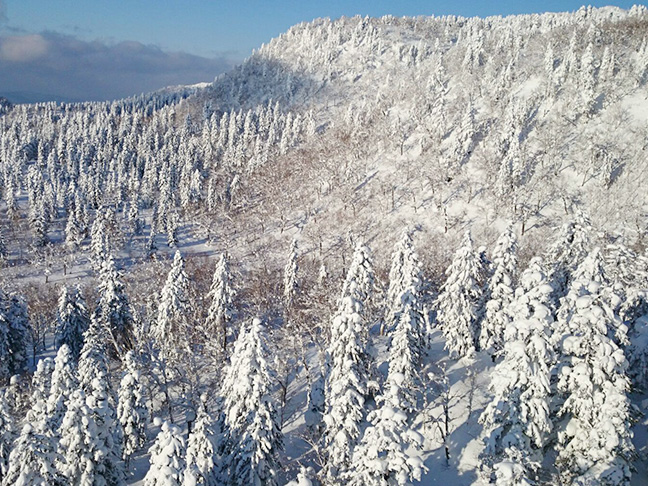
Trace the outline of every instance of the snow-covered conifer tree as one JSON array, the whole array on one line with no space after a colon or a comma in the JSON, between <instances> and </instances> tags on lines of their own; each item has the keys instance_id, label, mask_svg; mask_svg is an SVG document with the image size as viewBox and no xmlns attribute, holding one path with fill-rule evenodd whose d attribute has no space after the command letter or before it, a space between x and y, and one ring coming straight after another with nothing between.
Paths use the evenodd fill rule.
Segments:
<instances>
[{"instance_id":1,"label":"snow-covered conifer tree","mask_svg":"<svg viewBox=\"0 0 648 486\"><path fill-rule=\"evenodd\" d=\"M512 320L503 331L503 358L496 366L490 386L493 397L479 419L484 426L485 447L482 453L484 475L487 481L495 480L497 484L506 484L505 477L507 471L513 471L518 484L535 481L547 438L552 429L550 417L550 402L551 394L550 383L551 369L554 359L550 338L551 328L554 319L551 308L546 305L551 299L552 288L542 270L541 259L534 259L521 277L520 284L508 309Z\"/></svg>"},{"instance_id":2,"label":"snow-covered conifer tree","mask_svg":"<svg viewBox=\"0 0 648 486\"><path fill-rule=\"evenodd\" d=\"M19 485L58 486L65 486L70 483L58 472L56 465L60 463L61 458L56 449L54 439L27 423L23 427L19 436L14 445L9 457L8 467L2 483L3 486Z\"/></svg>"},{"instance_id":3,"label":"snow-covered conifer tree","mask_svg":"<svg viewBox=\"0 0 648 486\"><path fill-rule=\"evenodd\" d=\"M442 329L446 342L445 346L453 357L463 357L472 356L476 348L476 338L478 334L479 306L482 295L482 289L479 283L481 275L481 264L479 256L473 249L470 233L466 231L462 244L455 254L452 262L446 271L447 278L441 289L436 305L438 313L437 319Z\"/></svg>"},{"instance_id":4,"label":"snow-covered conifer tree","mask_svg":"<svg viewBox=\"0 0 648 486\"><path fill-rule=\"evenodd\" d=\"M420 480L422 472L426 470L422 460L422 451L423 437L411 428L413 412L417 409L416 387L420 385L416 371L420 362L420 325L422 317L414 296L411 290L402 295L403 309L400 313L398 323L392 337L389 359L389 371L383 393L377 399L380 408L369 413L367 418L372 423L365 431L361 441L352 451L352 466L343 471L343 476L350 485L365 486L411 485L414 480Z\"/></svg>"},{"instance_id":5,"label":"snow-covered conifer tree","mask_svg":"<svg viewBox=\"0 0 648 486\"><path fill-rule=\"evenodd\" d=\"M262 325L260 319L253 319L248 329L242 329L235 345L230 364L225 371L221 392L224 402L225 426L227 438L226 453L228 484L257 484L271 486L276 485L277 453L283 446L283 438L278 426L276 412L272 397L272 379L273 373L268 362L269 353L266 344Z\"/></svg>"},{"instance_id":6,"label":"snow-covered conifer tree","mask_svg":"<svg viewBox=\"0 0 648 486\"><path fill-rule=\"evenodd\" d=\"M562 321L560 340L558 344L563 357L559 373L558 389L563 403L559 413L562 418L562 426L558 433L558 455L556 462L563 481L572 484L594 484L627 485L630 479L630 459L633 453L630 410L630 404L627 396L629 381L626 375L628 366L624 353L609 336L619 326L613 322L616 318L601 295L602 284L586 276L589 272L579 267L576 273L582 276L572 282L569 292L562 302L558 317ZM589 265L592 259L588 258L580 266Z\"/></svg>"},{"instance_id":7,"label":"snow-covered conifer tree","mask_svg":"<svg viewBox=\"0 0 648 486\"><path fill-rule=\"evenodd\" d=\"M375 277L369 248L361 242L358 242L354 251L353 258L348 271L341 295L341 299L347 296L361 303L366 307L373 292L373 288Z\"/></svg>"},{"instance_id":8,"label":"snow-covered conifer tree","mask_svg":"<svg viewBox=\"0 0 648 486\"><path fill-rule=\"evenodd\" d=\"M7 474L9 462L9 458L15 437L15 423L9 409L9 405L5 397L5 392L0 390L0 484L2 484L3 477Z\"/></svg>"},{"instance_id":9,"label":"snow-covered conifer tree","mask_svg":"<svg viewBox=\"0 0 648 486\"><path fill-rule=\"evenodd\" d=\"M395 246L392 256L392 261L389 276L389 286L387 294L387 308L382 333L391 331L397 326L400 316L403 311L404 303L403 299L406 293L418 300L421 283L421 272L418 257L414 251L411 232L405 231L402 237Z\"/></svg>"},{"instance_id":10,"label":"snow-covered conifer tree","mask_svg":"<svg viewBox=\"0 0 648 486\"><path fill-rule=\"evenodd\" d=\"M99 286L99 301L93 317L102 321L109 338L116 352L120 355L133 347L133 319L129 301L124 289L120 273L116 269L113 258L109 255L103 260L99 274L100 279Z\"/></svg>"},{"instance_id":11,"label":"snow-covered conifer tree","mask_svg":"<svg viewBox=\"0 0 648 486\"><path fill-rule=\"evenodd\" d=\"M86 304L80 289L78 286L71 290L64 286L62 289L58 304L56 336L56 347L67 345L74 360L78 360L83 344L83 334L88 330L90 319Z\"/></svg>"},{"instance_id":12,"label":"snow-covered conifer tree","mask_svg":"<svg viewBox=\"0 0 648 486\"><path fill-rule=\"evenodd\" d=\"M189 436L187 443L186 466L184 474L184 485L193 485L216 486L219 484L217 480L217 468L215 462L214 431L212 429L211 420L207 414L203 412L198 416L194 428Z\"/></svg>"},{"instance_id":13,"label":"snow-covered conifer tree","mask_svg":"<svg viewBox=\"0 0 648 486\"><path fill-rule=\"evenodd\" d=\"M188 300L189 286L189 281L184 269L184 261L179 251L176 251L171 269L161 292L156 322L151 326L151 334L164 357L172 357L189 351L190 334L189 321L189 304Z\"/></svg>"},{"instance_id":14,"label":"snow-covered conifer tree","mask_svg":"<svg viewBox=\"0 0 648 486\"><path fill-rule=\"evenodd\" d=\"M98 395L88 396L80 389L73 393L61 425L60 432L59 452L64 458L60 470L71 484L116 486L124 484L123 473L120 466L116 461L110 435L102 416L98 411L97 406L101 407L103 404L97 402Z\"/></svg>"},{"instance_id":15,"label":"snow-covered conifer tree","mask_svg":"<svg viewBox=\"0 0 648 486\"><path fill-rule=\"evenodd\" d=\"M78 386L78 381L76 375L76 362L67 344L62 344L58 351L54 361L54 369L52 373L51 385L47 402L47 413L50 424L49 428L54 431L58 430L60 426L72 393Z\"/></svg>"},{"instance_id":16,"label":"snow-covered conifer tree","mask_svg":"<svg viewBox=\"0 0 648 486\"><path fill-rule=\"evenodd\" d=\"M369 394L368 385L370 377L370 357L368 353L368 332L363 316L363 303L353 296L361 296L362 292L356 290L357 282L347 278L346 295L342 297L338 310L332 322L331 331L331 340L328 350L328 371L325 389L326 404L324 440L327 456L326 475L330 481L340 481L350 466L353 450L360 439L362 422L365 417L365 401Z\"/></svg>"},{"instance_id":17,"label":"snow-covered conifer tree","mask_svg":"<svg viewBox=\"0 0 648 486\"><path fill-rule=\"evenodd\" d=\"M298 248L297 239L293 239L290 249L289 257L284 269L284 273L283 277L284 281L284 291L283 295L284 301L284 306L286 310L291 308L299 286L297 281L298 267Z\"/></svg>"},{"instance_id":18,"label":"snow-covered conifer tree","mask_svg":"<svg viewBox=\"0 0 648 486\"><path fill-rule=\"evenodd\" d=\"M547 263L550 267L549 275L553 283L556 300L565 295L569 289L572 278L571 274L580 264L587 255L590 250L590 236L592 232L592 228L588 218L584 214L580 214L575 220L564 224L561 228L558 236L553 245L549 248L547 258Z\"/></svg>"},{"instance_id":19,"label":"snow-covered conifer tree","mask_svg":"<svg viewBox=\"0 0 648 486\"><path fill-rule=\"evenodd\" d=\"M165 421L161 425L161 429L154 443L149 450L150 456L150 467L144 479L144 486L179 486L183 485L183 473L185 469L185 463L186 448L185 441L181 434L180 428ZM156 426L160 425L159 417L155 419Z\"/></svg>"},{"instance_id":20,"label":"snow-covered conifer tree","mask_svg":"<svg viewBox=\"0 0 648 486\"><path fill-rule=\"evenodd\" d=\"M488 299L485 306L485 316L481 326L480 337L480 349L489 350L493 356L503 347L503 333L510 321L510 317L507 313L507 308L513 299L515 277L517 269L517 241L512 225L500 236L496 243L492 258L494 270L488 286Z\"/></svg>"},{"instance_id":21,"label":"snow-covered conifer tree","mask_svg":"<svg viewBox=\"0 0 648 486\"><path fill-rule=\"evenodd\" d=\"M5 365L0 365L0 369L6 365L9 377L21 373L26 370L28 358L28 352L30 341L31 326L29 320L27 305L23 297L15 294L6 297L0 290L0 322L4 320L5 326L0 325L0 340L5 339L7 356L3 359ZM0 353L5 345L0 342Z\"/></svg>"},{"instance_id":22,"label":"snow-covered conifer tree","mask_svg":"<svg viewBox=\"0 0 648 486\"><path fill-rule=\"evenodd\" d=\"M139 369L137 359L133 351L129 351L124 357L125 371L120 383L118 398L117 417L121 425L123 433L122 456L128 466L130 456L142 447L146 441L146 427L149 416Z\"/></svg>"},{"instance_id":23,"label":"snow-covered conifer tree","mask_svg":"<svg viewBox=\"0 0 648 486\"><path fill-rule=\"evenodd\" d=\"M229 257L227 253L223 253L220 257L214 273L211 286L207 297L211 298L211 302L205 324L205 332L207 339L214 342L218 348L225 352L227 345L228 325L232 318L234 311L233 300L235 295L235 291L232 284L232 276L229 267Z\"/></svg>"}]
</instances>

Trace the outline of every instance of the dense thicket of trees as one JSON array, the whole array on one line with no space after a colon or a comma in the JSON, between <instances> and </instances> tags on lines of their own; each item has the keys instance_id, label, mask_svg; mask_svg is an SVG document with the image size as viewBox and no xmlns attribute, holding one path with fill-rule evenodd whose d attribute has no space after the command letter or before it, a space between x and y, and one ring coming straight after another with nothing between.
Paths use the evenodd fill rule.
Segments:
<instances>
[{"instance_id":1,"label":"dense thicket of trees","mask_svg":"<svg viewBox=\"0 0 648 486\"><path fill-rule=\"evenodd\" d=\"M442 444L450 466L453 426L479 410L475 481L498 484L629 484L634 459L632 390L646 391L648 365L648 259L645 254L645 129L627 106L644 98L648 80L647 10L639 6L627 11L584 8L575 13L476 19L453 17L319 20L294 27L207 88L170 90L111 103L0 105L0 449L0 484L124 484L133 467L133 458L148 451L150 466L144 484L274 484L295 475L301 484L405 485L424 480L435 457L427 453Z\"/></svg>"}]
</instances>

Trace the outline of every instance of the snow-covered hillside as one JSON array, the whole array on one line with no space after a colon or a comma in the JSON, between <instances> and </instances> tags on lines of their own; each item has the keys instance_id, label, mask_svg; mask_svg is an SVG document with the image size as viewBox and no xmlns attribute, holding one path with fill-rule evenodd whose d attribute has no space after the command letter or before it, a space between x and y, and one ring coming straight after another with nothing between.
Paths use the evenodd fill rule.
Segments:
<instances>
[{"instance_id":1,"label":"snow-covered hillside","mask_svg":"<svg viewBox=\"0 0 648 486\"><path fill-rule=\"evenodd\" d=\"M298 485L316 484L643 484L647 473L648 286L646 173L648 169L648 10L605 8L568 13L486 18L434 17L321 19L298 25L258 50L240 66L207 85L175 87L111 103L12 105L0 102L1 253L3 258L0 333L0 480L12 485L23 473L51 484L75 484L82 480L152 484L283 484L298 477Z\"/></svg>"}]
</instances>

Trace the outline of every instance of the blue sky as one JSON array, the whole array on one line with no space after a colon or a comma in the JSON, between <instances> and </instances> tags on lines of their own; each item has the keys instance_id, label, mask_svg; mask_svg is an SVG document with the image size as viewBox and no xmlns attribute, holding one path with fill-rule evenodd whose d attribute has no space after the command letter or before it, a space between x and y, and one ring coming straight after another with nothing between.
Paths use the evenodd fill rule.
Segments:
<instances>
[{"instance_id":1,"label":"blue sky","mask_svg":"<svg viewBox=\"0 0 648 486\"><path fill-rule=\"evenodd\" d=\"M344 15L439 15L452 14L468 16L503 15L550 11L569 11L579 9L581 1L471 1L467 2L410 0L392 1L377 0L355 1L334 0L314 2L290 0L205 1L189 0L0 0L0 95L13 94L15 98L108 99L147 91L171 84L186 84L210 80L250 54L252 50L299 22L321 17L335 18ZM613 2L628 9L634 2ZM610 2L589 2L596 7Z\"/></svg>"}]
</instances>

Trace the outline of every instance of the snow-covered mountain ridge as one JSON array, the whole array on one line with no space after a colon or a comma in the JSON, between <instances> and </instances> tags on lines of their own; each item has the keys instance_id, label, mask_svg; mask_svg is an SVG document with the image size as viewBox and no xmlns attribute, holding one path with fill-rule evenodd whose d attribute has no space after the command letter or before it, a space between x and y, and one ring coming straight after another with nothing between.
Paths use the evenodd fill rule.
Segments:
<instances>
[{"instance_id":1,"label":"snow-covered mountain ridge","mask_svg":"<svg viewBox=\"0 0 648 486\"><path fill-rule=\"evenodd\" d=\"M1 236L0 363L0 480L12 485L22 473L49 484L88 482L163 484L282 484L298 475L300 485L467 484L643 484L646 472L646 385L648 373L648 259L645 255L648 116L648 10L639 6L627 11L610 7L568 13L486 18L437 17L320 19L295 26L209 85L174 87L111 103L2 105L0 115ZM29 371L27 356L52 357Z\"/></svg>"}]
</instances>

